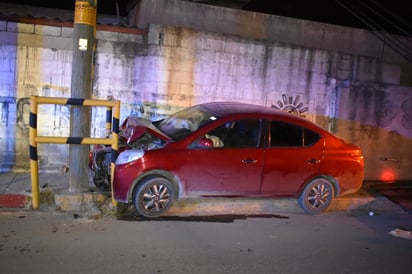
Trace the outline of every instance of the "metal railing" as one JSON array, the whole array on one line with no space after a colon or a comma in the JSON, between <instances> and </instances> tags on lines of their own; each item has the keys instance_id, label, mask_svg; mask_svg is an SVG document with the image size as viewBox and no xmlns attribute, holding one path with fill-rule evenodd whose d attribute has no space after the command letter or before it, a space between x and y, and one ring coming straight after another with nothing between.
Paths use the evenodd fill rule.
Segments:
<instances>
[{"instance_id":1,"label":"metal railing","mask_svg":"<svg viewBox=\"0 0 412 274\"><path fill-rule=\"evenodd\" d=\"M37 143L44 143L67 144L81 144L90 145L94 144L111 145L111 146L117 156L118 148L119 118L120 114L120 101L94 100L89 99L73 98L42 97L38 96L30 96L30 127L29 132L30 154L31 185L32 187L32 203L33 209L38 209L40 202L39 194L38 163ZM106 118L106 130L109 130L112 124L112 135L111 139L105 138L77 137L64 137L42 136L37 136L37 119L38 105L41 104L51 104L66 105L107 107ZM115 160L112 156L111 169L111 187L113 183L114 165ZM114 122L111 124L111 119Z\"/></svg>"}]
</instances>

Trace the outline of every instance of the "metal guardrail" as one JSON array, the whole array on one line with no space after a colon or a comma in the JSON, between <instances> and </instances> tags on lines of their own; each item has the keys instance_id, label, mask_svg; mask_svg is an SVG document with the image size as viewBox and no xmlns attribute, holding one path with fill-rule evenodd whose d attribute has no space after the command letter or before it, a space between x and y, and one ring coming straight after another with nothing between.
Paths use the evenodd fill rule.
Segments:
<instances>
[{"instance_id":1,"label":"metal guardrail","mask_svg":"<svg viewBox=\"0 0 412 274\"><path fill-rule=\"evenodd\" d=\"M29 132L30 154L31 185L32 187L32 203L33 209L38 209L40 202L39 194L38 165L37 143L43 143L68 144L98 144L111 145L111 146L117 156L118 149L119 118L120 114L120 101L94 100L89 99L73 98L41 97L39 96L30 96L30 115L29 119L30 127ZM76 137L64 137L42 136L37 136L37 119L38 105L40 104L54 104L65 105L88 106L96 106L107 107L106 116L106 130L109 130L112 125L112 139L104 138ZM115 160L113 156L111 166L111 185L113 184L114 166ZM113 124L111 124L111 120L113 120Z\"/></svg>"}]
</instances>

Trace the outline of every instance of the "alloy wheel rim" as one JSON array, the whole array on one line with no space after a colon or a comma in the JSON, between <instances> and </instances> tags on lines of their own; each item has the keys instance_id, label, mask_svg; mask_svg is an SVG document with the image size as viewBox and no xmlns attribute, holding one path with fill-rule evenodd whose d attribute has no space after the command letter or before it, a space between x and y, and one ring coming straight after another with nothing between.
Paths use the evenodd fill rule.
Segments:
<instances>
[{"instance_id":1,"label":"alloy wheel rim","mask_svg":"<svg viewBox=\"0 0 412 274\"><path fill-rule=\"evenodd\" d=\"M308 196L308 201L309 203L312 207L317 209L325 207L329 203L329 199L330 193L329 187L324 184L318 184L314 186L313 186Z\"/></svg>"},{"instance_id":2,"label":"alloy wheel rim","mask_svg":"<svg viewBox=\"0 0 412 274\"><path fill-rule=\"evenodd\" d=\"M170 193L168 188L164 185L160 184L161 185L155 184L149 187L148 186L143 194L143 197L142 202L145 209L145 210L149 211L156 212L160 211L166 207L170 201Z\"/></svg>"}]
</instances>

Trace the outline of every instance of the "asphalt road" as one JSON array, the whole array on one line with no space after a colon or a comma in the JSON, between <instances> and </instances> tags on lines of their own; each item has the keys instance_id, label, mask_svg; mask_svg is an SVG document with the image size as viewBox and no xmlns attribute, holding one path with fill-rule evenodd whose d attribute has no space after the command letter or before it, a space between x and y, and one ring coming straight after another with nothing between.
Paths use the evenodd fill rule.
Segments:
<instances>
[{"instance_id":1,"label":"asphalt road","mask_svg":"<svg viewBox=\"0 0 412 274\"><path fill-rule=\"evenodd\" d=\"M246 215L195 217L166 217L153 220L142 219L129 212L121 216L108 215L98 219L90 219L77 214L52 211L0 211L0 273L363 273L409 273L412 268L412 240L407 237L407 232L412 230L412 216L395 205L375 212L371 217L366 209L348 212L334 212L317 215L310 215L294 213L270 215Z\"/></svg>"},{"instance_id":2,"label":"asphalt road","mask_svg":"<svg viewBox=\"0 0 412 274\"><path fill-rule=\"evenodd\" d=\"M393 202L398 205L412 215L412 182L408 182L386 183L371 183L370 186L372 190L374 190L381 195L383 195L387 198Z\"/></svg>"}]
</instances>

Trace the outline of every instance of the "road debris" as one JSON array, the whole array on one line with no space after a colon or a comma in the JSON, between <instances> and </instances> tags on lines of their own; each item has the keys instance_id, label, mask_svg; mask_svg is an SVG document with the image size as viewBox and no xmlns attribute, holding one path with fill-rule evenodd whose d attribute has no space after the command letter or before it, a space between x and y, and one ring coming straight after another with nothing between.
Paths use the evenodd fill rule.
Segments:
<instances>
[{"instance_id":1,"label":"road debris","mask_svg":"<svg viewBox=\"0 0 412 274\"><path fill-rule=\"evenodd\" d=\"M395 228L395 229L389 232L389 234L395 237L398 237L406 239L412 240L412 232L409 230L405 230L397 228Z\"/></svg>"}]
</instances>

